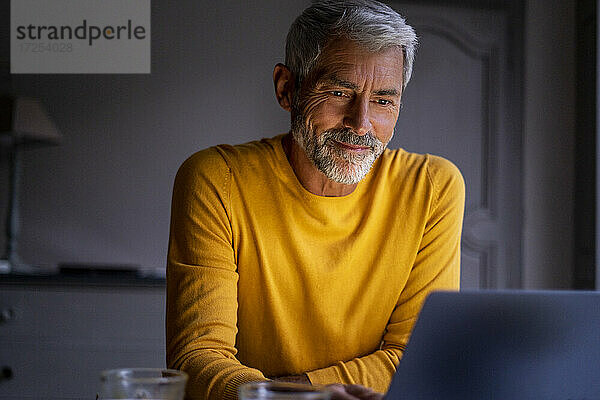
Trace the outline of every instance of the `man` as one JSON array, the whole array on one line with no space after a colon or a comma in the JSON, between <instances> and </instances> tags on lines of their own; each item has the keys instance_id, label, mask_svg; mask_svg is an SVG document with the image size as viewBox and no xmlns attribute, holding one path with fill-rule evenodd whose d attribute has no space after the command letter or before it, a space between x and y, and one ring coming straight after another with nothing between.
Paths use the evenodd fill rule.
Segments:
<instances>
[{"instance_id":1,"label":"man","mask_svg":"<svg viewBox=\"0 0 600 400\"><path fill-rule=\"evenodd\" d=\"M195 399L234 399L239 386L245 382L276 379L317 384L344 384L336 387L343 398L368 398L387 389L426 294L435 289L457 289L459 284L459 252L464 200L464 184L460 173L449 161L433 156L385 149L394 132L401 105L401 93L410 79L416 41L415 33L394 10L380 3L366 0L334 1L322 0L307 8L291 26L286 45L286 65L278 64L274 70L275 93L280 106L291 113L291 133L238 146L222 145L198 152L183 164L175 179L167 273L167 365L189 372L188 397Z\"/></svg>"}]
</instances>

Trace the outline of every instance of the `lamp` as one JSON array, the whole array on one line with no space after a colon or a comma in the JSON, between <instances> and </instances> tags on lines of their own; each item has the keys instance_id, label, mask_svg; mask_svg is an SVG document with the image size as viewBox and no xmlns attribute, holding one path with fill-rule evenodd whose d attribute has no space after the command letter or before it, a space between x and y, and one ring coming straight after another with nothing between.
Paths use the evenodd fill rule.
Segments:
<instances>
[{"instance_id":1,"label":"lamp","mask_svg":"<svg viewBox=\"0 0 600 400\"><path fill-rule=\"evenodd\" d=\"M19 209L18 205L19 189L19 183L21 176L21 167L19 154L21 150L47 145L59 144L61 137L60 133L42 105L38 100L24 97L15 97L5 96L0 98L0 148L8 154L9 173L7 214L6 223L6 242L4 252L0 261L0 273L6 273L17 270L24 265L19 258L17 250L17 243L19 227Z\"/></svg>"}]
</instances>

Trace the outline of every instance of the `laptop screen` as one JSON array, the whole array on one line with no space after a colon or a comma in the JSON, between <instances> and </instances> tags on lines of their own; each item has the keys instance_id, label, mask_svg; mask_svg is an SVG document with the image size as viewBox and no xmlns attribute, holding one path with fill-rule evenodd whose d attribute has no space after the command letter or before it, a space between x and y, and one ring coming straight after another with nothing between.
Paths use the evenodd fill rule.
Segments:
<instances>
[{"instance_id":1,"label":"laptop screen","mask_svg":"<svg viewBox=\"0 0 600 400\"><path fill-rule=\"evenodd\" d=\"M426 300L405 352L385 398L389 400L412 399L521 399L600 399L600 292L545 291L462 291L462 292L434 292Z\"/></svg>"}]
</instances>

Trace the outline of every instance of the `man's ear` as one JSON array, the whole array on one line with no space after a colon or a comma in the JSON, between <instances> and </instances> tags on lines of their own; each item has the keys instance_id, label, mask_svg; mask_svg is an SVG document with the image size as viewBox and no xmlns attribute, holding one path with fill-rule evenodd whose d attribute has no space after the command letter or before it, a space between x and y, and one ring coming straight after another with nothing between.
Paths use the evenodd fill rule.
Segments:
<instances>
[{"instance_id":1,"label":"man's ear","mask_svg":"<svg viewBox=\"0 0 600 400\"><path fill-rule=\"evenodd\" d=\"M283 64L279 63L275 66L273 73L273 78L276 98L281 107L287 111L291 111L292 101L295 89L295 77L288 67Z\"/></svg>"}]
</instances>

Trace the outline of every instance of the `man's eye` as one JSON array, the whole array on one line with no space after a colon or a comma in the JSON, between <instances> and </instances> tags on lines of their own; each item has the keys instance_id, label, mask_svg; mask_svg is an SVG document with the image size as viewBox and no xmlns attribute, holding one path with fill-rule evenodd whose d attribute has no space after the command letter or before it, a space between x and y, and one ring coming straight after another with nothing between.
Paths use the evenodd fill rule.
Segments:
<instances>
[{"instance_id":1,"label":"man's eye","mask_svg":"<svg viewBox=\"0 0 600 400\"><path fill-rule=\"evenodd\" d=\"M390 105L391 103L391 101L386 99L377 99L377 103L380 105Z\"/></svg>"},{"instance_id":2,"label":"man's eye","mask_svg":"<svg viewBox=\"0 0 600 400\"><path fill-rule=\"evenodd\" d=\"M345 94L341 91L331 91L331 94L336 97L341 97Z\"/></svg>"}]
</instances>

